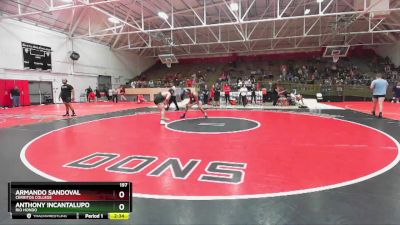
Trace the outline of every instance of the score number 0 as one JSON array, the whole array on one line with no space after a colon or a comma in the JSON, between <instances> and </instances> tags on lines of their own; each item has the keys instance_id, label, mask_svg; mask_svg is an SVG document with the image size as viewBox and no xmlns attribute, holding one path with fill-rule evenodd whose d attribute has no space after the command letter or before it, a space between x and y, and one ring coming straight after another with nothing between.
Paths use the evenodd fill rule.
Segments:
<instances>
[{"instance_id":1,"label":"score number 0","mask_svg":"<svg viewBox=\"0 0 400 225\"><path fill-rule=\"evenodd\" d=\"M120 191L118 194L119 198L123 199L125 197L125 193L124 191ZM119 204L119 210L123 211L125 209L125 205L123 204ZM123 187L124 188L128 186L128 183L120 183L120 187Z\"/></svg>"}]
</instances>

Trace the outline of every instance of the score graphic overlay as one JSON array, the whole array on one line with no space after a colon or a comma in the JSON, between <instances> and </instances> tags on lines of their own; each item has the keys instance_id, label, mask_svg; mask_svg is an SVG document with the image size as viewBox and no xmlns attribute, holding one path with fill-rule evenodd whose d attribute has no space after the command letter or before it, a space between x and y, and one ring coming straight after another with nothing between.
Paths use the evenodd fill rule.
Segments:
<instances>
[{"instance_id":1,"label":"score graphic overlay","mask_svg":"<svg viewBox=\"0 0 400 225\"><path fill-rule=\"evenodd\" d=\"M129 219L129 214L132 210L132 200L131 196L132 190L132 184L128 182L64 182L60 183L40 182L10 182L8 185L8 209L13 219L112 219L125 220Z\"/></svg>"}]
</instances>

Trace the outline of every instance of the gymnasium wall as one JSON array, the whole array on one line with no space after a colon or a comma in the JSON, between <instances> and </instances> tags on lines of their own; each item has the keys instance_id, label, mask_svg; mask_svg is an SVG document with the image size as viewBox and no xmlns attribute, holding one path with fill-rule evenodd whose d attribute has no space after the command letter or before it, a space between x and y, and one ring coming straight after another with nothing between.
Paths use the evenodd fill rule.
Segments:
<instances>
[{"instance_id":1,"label":"gymnasium wall","mask_svg":"<svg viewBox=\"0 0 400 225\"><path fill-rule=\"evenodd\" d=\"M391 60L396 66L400 66L400 43L396 44L390 45L385 45L379 46L375 48L374 49L377 54L383 57L384 57L388 56Z\"/></svg>"},{"instance_id":2,"label":"gymnasium wall","mask_svg":"<svg viewBox=\"0 0 400 225\"><path fill-rule=\"evenodd\" d=\"M136 76L154 64L155 60L148 58L143 58L129 52L117 52L113 51L107 46L84 40L69 39L67 35L54 31L14 20L0 20L0 79L20 80L51 81L54 89L53 92L54 96L58 96L62 78L67 78L71 84L75 87L77 96L85 90L89 85L93 88L97 86L97 76L101 75L112 76L111 80L114 87L124 83ZM51 47L52 51L52 72L46 72L27 70L23 70L23 59L21 42L26 42ZM80 60L73 62L69 57L69 52L73 50L77 52L81 55ZM54 99L58 102L57 98Z\"/></svg>"}]
</instances>

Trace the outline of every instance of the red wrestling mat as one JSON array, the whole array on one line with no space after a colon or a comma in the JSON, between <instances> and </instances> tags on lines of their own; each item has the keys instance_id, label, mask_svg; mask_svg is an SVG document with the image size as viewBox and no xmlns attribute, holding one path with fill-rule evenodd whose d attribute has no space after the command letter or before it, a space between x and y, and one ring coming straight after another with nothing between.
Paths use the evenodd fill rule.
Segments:
<instances>
[{"instance_id":1,"label":"red wrestling mat","mask_svg":"<svg viewBox=\"0 0 400 225\"><path fill-rule=\"evenodd\" d=\"M0 128L5 128L15 126L24 125L43 122L46 122L63 119L67 118L61 116L65 113L65 106L62 104L51 104L53 105L32 106L20 107L16 108L4 109L0 109ZM152 102L148 102L140 104L131 102L120 102L116 104L109 102L98 102L94 103L78 103L72 104L78 116L82 116L106 113L149 106L154 105Z\"/></svg>"},{"instance_id":2,"label":"red wrestling mat","mask_svg":"<svg viewBox=\"0 0 400 225\"><path fill-rule=\"evenodd\" d=\"M360 182L378 175L392 168L399 160L397 141L378 130L358 124L337 119L302 114L262 111L220 111L208 110L209 119L204 119L199 111L189 111L187 120L179 120L180 112L170 112L166 115L174 121L168 128L159 124L160 115L156 113L140 114L99 120L60 129L41 136L27 144L21 152L21 160L32 171L48 179L58 181L132 181L134 197L193 200L254 198L269 197L304 193L340 187ZM110 132L110 127L114 131L130 131L128 132ZM174 130L183 128L190 131ZM250 129L241 129L247 125ZM181 122L186 126L178 126Z\"/></svg>"},{"instance_id":3,"label":"red wrestling mat","mask_svg":"<svg viewBox=\"0 0 400 225\"><path fill-rule=\"evenodd\" d=\"M364 102L328 102L330 103L324 102L324 104L340 107L357 111L369 114L371 114L372 108L372 102L368 102L362 101ZM383 117L396 120L400 120L400 104L387 102L384 102L383 113ZM379 107L378 109L378 105L376 110L378 115Z\"/></svg>"}]
</instances>

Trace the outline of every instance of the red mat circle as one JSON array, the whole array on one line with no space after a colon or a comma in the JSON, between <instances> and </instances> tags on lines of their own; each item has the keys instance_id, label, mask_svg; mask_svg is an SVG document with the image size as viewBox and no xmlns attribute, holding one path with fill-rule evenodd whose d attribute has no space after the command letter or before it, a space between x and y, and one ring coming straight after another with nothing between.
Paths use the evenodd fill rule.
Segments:
<instances>
[{"instance_id":1,"label":"red mat circle","mask_svg":"<svg viewBox=\"0 0 400 225\"><path fill-rule=\"evenodd\" d=\"M94 121L60 129L41 136L27 144L21 153L21 158L26 166L36 173L52 180L65 181L132 181L134 185L134 196L158 198L187 199L224 199L268 197L303 193L333 188L356 183L373 177L390 169L399 161L397 141L378 130L361 125L336 119L302 114L261 111L208 111L209 116L246 118L262 123L260 128L247 132L216 135L180 133L169 130L159 124L159 114L154 113L120 117ZM244 181L239 184L231 184L204 182L199 181L199 177L203 174L211 161L237 162L246 163ZM184 166L191 159L202 160L187 179L176 179L168 172L158 177L147 175L168 158L179 158ZM106 168L130 155L157 156L157 160L139 174L125 174L106 171ZM119 157L94 169L86 170L64 167L64 165L94 153L94 152L117 153ZM199 111L190 111L188 117L202 116ZM171 119L178 119L180 113L167 113Z\"/></svg>"}]
</instances>

